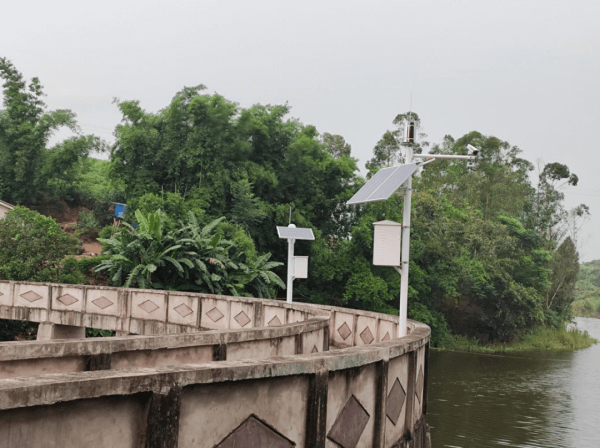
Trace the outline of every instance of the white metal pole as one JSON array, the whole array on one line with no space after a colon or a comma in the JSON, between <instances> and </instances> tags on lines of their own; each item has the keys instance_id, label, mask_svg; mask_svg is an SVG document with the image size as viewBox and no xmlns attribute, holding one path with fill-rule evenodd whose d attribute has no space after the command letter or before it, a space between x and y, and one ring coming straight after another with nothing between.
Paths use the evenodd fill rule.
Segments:
<instances>
[{"instance_id":1,"label":"white metal pole","mask_svg":"<svg viewBox=\"0 0 600 448\"><path fill-rule=\"evenodd\" d=\"M287 288L287 303L292 303L293 299L293 284L295 267L294 258L294 245L295 239L288 239L288 265Z\"/></svg>"},{"instance_id":2,"label":"white metal pole","mask_svg":"<svg viewBox=\"0 0 600 448\"><path fill-rule=\"evenodd\" d=\"M402 269L401 277L400 292L399 321L398 336L403 338L407 333L407 309L409 266L410 232L412 183L412 176L410 176L405 183L402 233L402 251L401 255ZM412 163L413 157L413 150L411 146L407 144L406 149L406 164Z\"/></svg>"}]
</instances>

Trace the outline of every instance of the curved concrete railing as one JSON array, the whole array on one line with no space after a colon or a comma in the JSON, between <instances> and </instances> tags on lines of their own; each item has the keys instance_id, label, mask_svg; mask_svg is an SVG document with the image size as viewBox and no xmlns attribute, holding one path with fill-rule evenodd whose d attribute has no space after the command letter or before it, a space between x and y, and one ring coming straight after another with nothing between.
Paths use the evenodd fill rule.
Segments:
<instances>
[{"instance_id":1,"label":"curved concrete railing","mask_svg":"<svg viewBox=\"0 0 600 448\"><path fill-rule=\"evenodd\" d=\"M48 325L90 326L143 335L107 338L0 343L0 426L0 446L43 446L51 439L57 446L164 447L363 447L428 446L426 415L429 327L409 320L410 335L396 339L398 317L342 308L190 293L8 282L0 282L0 318L22 317ZM94 309L102 296L116 305L111 315ZM186 306L183 317L174 310L182 304Z\"/></svg>"}]
</instances>

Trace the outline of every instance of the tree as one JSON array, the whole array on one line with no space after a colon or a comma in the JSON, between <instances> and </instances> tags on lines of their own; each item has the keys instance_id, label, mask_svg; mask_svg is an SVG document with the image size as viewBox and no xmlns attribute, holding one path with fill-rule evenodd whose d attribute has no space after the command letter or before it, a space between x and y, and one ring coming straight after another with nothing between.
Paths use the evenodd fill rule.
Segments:
<instances>
[{"instance_id":1,"label":"tree","mask_svg":"<svg viewBox=\"0 0 600 448\"><path fill-rule=\"evenodd\" d=\"M539 173L537 189L531 198L527 218L528 225L546 236L548 240L558 243L564 238L568 230L569 213L565 210L563 205L564 195L560 190L568 185L576 186L578 182L578 176L571 172L566 165L558 163L548 163L544 167Z\"/></svg>"},{"instance_id":2,"label":"tree","mask_svg":"<svg viewBox=\"0 0 600 448\"><path fill-rule=\"evenodd\" d=\"M579 269L579 256L574 243L568 236L554 252L549 266L552 272L549 278L551 284L545 294L545 310L554 325L558 325L562 321L571 319L572 315L572 304L575 299L575 292Z\"/></svg>"},{"instance_id":3,"label":"tree","mask_svg":"<svg viewBox=\"0 0 600 448\"><path fill-rule=\"evenodd\" d=\"M102 141L96 137L78 135L65 141L48 150L46 146L53 133L64 126L79 135L74 113L66 109L47 111L43 99L43 88L38 78L34 78L28 83L24 80L23 76L7 58L0 58L0 77L4 80L3 89L3 101L4 109L0 110L0 194L5 200L20 204L33 204L39 201L41 196L49 194L62 195L74 186L73 171L79 159L88 155L91 150L100 150L104 148Z\"/></svg>"},{"instance_id":4,"label":"tree","mask_svg":"<svg viewBox=\"0 0 600 448\"><path fill-rule=\"evenodd\" d=\"M327 132L322 134L322 141L324 146L328 153L332 155L335 159L344 156L350 157L351 153L351 148L350 144L346 143L345 139L340 135L333 135Z\"/></svg>"},{"instance_id":5,"label":"tree","mask_svg":"<svg viewBox=\"0 0 600 448\"><path fill-rule=\"evenodd\" d=\"M373 158L366 163L366 168L371 171L388 166L392 166L404 163L404 157L401 150L406 126L410 123L414 123L415 131L415 136L419 138L412 144L414 153L418 154L422 153L424 149L428 147L429 143L423 140L427 135L422 132L421 120L416 112L408 112L404 114L398 114L392 122L397 128L392 131L386 131L373 150Z\"/></svg>"},{"instance_id":6,"label":"tree","mask_svg":"<svg viewBox=\"0 0 600 448\"><path fill-rule=\"evenodd\" d=\"M439 154L467 155L467 144L476 145L481 151L472 169L464 161L454 160L439 160L425 167L423 176L424 182L420 184L420 188L425 188L435 194L446 195L453 204L459 207L468 206L480 210L486 219L496 219L501 215L521 217L532 190L527 173L534 168L529 162L519 157L522 151L517 147L495 137L486 136L474 131L455 141L451 136L446 136L441 144L433 145L432 152Z\"/></svg>"},{"instance_id":7,"label":"tree","mask_svg":"<svg viewBox=\"0 0 600 448\"><path fill-rule=\"evenodd\" d=\"M315 128L285 117L290 112L287 105L256 105L246 110L219 95L206 93L203 86L182 89L166 108L156 113L145 112L137 101L122 101L117 103L123 115L123 122L116 129L117 140L111 154L114 176L124 184L130 211L139 208L145 212L162 209L177 222L176 216L193 209L202 225L222 216L241 225L255 242L259 252L271 253L278 259L285 259L286 247L274 230L277 225L287 225L291 208L295 224L316 228L327 235L349 235L349 222L353 219L345 203L360 183L355 160L348 156L333 157ZM176 214L167 204L155 206L153 210L144 206L148 193L163 198L169 194L179 194L184 200ZM343 152L350 149L341 136L332 136L329 142Z\"/></svg>"},{"instance_id":8,"label":"tree","mask_svg":"<svg viewBox=\"0 0 600 448\"><path fill-rule=\"evenodd\" d=\"M249 229L254 225L260 224L264 219L266 214L264 208L259 198L256 198L252 192L253 186L246 178L232 184L232 207L231 212L233 222L237 223L245 229Z\"/></svg>"},{"instance_id":9,"label":"tree","mask_svg":"<svg viewBox=\"0 0 600 448\"><path fill-rule=\"evenodd\" d=\"M590 262L581 264L578 275L575 294L575 299L572 305L574 315L594 316L600 312L600 260Z\"/></svg>"}]
</instances>

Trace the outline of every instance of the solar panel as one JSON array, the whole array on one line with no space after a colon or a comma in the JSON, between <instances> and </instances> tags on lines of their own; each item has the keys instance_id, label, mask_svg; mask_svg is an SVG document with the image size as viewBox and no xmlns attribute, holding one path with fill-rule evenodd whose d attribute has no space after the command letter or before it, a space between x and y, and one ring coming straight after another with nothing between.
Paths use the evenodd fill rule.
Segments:
<instances>
[{"instance_id":1,"label":"solar panel","mask_svg":"<svg viewBox=\"0 0 600 448\"><path fill-rule=\"evenodd\" d=\"M303 228L287 227L277 226L277 230L279 238L288 239L313 240L315 239L313 232L311 228Z\"/></svg>"},{"instance_id":2,"label":"solar panel","mask_svg":"<svg viewBox=\"0 0 600 448\"><path fill-rule=\"evenodd\" d=\"M384 201L390 197L418 168L418 164L408 164L379 170L347 203L348 205L380 201Z\"/></svg>"}]
</instances>

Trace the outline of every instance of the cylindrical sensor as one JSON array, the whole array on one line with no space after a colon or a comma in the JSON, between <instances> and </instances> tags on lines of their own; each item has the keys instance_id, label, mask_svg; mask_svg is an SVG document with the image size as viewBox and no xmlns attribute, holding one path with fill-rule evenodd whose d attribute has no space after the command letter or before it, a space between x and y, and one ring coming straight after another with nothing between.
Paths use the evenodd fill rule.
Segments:
<instances>
[{"instance_id":1,"label":"cylindrical sensor","mask_svg":"<svg viewBox=\"0 0 600 448\"><path fill-rule=\"evenodd\" d=\"M404 134L404 142L407 143L413 143L415 140L415 126L414 122L410 122L406 125Z\"/></svg>"}]
</instances>

